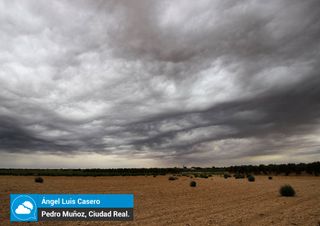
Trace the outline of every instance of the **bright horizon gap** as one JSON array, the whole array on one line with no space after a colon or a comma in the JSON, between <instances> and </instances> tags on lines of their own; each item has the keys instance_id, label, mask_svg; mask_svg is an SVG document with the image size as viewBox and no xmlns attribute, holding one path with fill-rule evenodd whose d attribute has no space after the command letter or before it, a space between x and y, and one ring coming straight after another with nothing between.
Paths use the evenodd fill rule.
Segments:
<instances>
[{"instance_id":1,"label":"bright horizon gap","mask_svg":"<svg viewBox=\"0 0 320 226\"><path fill-rule=\"evenodd\" d=\"M239 165L261 165L259 164L268 165L270 164L307 163L317 162L313 160L300 161L300 159L291 158L291 160L285 161L263 161L258 162L255 160L250 161L245 159L239 162L234 161L234 164L223 165L218 163L215 164L211 163L204 165L188 163L189 164L180 164L164 165L149 159L135 159L129 160L126 158L122 158L122 159L117 156L112 157L108 156L100 155L80 155L76 157L67 156L45 155L37 155L35 156L27 154L26 156L22 157L18 155L14 154L11 154L2 156L10 163L12 159L16 159L16 166L10 167L2 164L0 168L12 168L19 169L17 168L34 169L100 169L133 168L171 168L176 167L181 168L185 166L189 168L192 167L200 167L204 168L206 167L211 168L212 166L219 167L225 167ZM79 161L85 159L85 163L89 165L86 167L78 167ZM34 164L35 162L39 164L48 165L37 168L34 168ZM109 161L116 165L108 167L104 165L111 164L107 162ZM62 167L67 161L69 165L73 165L70 167ZM117 166L120 162L124 166ZM91 167L94 163L98 167ZM45 159L51 159L50 163ZM144 162L146 165L144 166L140 164ZM62 163L61 167L57 165ZM24 167L19 167L24 164ZM97 158L99 160L97 163ZM139 164L138 166L135 164Z\"/></svg>"}]
</instances>

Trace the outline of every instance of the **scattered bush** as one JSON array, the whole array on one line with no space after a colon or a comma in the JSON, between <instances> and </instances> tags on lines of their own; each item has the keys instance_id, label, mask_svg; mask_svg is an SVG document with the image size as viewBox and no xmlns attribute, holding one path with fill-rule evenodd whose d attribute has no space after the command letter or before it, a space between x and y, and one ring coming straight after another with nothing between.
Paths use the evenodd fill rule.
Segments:
<instances>
[{"instance_id":1,"label":"scattered bush","mask_svg":"<svg viewBox=\"0 0 320 226\"><path fill-rule=\"evenodd\" d=\"M224 177L226 179L228 178L231 177L231 175L226 173L225 172Z\"/></svg>"},{"instance_id":2,"label":"scattered bush","mask_svg":"<svg viewBox=\"0 0 320 226\"><path fill-rule=\"evenodd\" d=\"M295 196L295 191L292 186L288 185L285 185L281 187L279 191L282 197L283 196L288 197Z\"/></svg>"},{"instance_id":3,"label":"scattered bush","mask_svg":"<svg viewBox=\"0 0 320 226\"><path fill-rule=\"evenodd\" d=\"M268 179L271 180L273 179L272 176L269 176Z\"/></svg>"},{"instance_id":4,"label":"scattered bush","mask_svg":"<svg viewBox=\"0 0 320 226\"><path fill-rule=\"evenodd\" d=\"M204 174L200 174L199 176L200 178L204 178L207 179L208 177L208 175Z\"/></svg>"},{"instance_id":5,"label":"scattered bush","mask_svg":"<svg viewBox=\"0 0 320 226\"><path fill-rule=\"evenodd\" d=\"M196 187L196 182L195 181L191 181L190 184L191 187Z\"/></svg>"},{"instance_id":6,"label":"scattered bush","mask_svg":"<svg viewBox=\"0 0 320 226\"><path fill-rule=\"evenodd\" d=\"M43 181L44 181L42 177L36 177L35 180L36 183L43 183Z\"/></svg>"},{"instance_id":7,"label":"scattered bush","mask_svg":"<svg viewBox=\"0 0 320 226\"><path fill-rule=\"evenodd\" d=\"M179 178L172 176L171 176L167 179L170 180L177 180Z\"/></svg>"},{"instance_id":8,"label":"scattered bush","mask_svg":"<svg viewBox=\"0 0 320 226\"><path fill-rule=\"evenodd\" d=\"M236 174L234 175L235 179L242 179L246 177L242 174Z\"/></svg>"},{"instance_id":9,"label":"scattered bush","mask_svg":"<svg viewBox=\"0 0 320 226\"><path fill-rule=\"evenodd\" d=\"M248 177L247 177L249 182L254 182L255 181L255 177L252 175L248 175Z\"/></svg>"}]
</instances>

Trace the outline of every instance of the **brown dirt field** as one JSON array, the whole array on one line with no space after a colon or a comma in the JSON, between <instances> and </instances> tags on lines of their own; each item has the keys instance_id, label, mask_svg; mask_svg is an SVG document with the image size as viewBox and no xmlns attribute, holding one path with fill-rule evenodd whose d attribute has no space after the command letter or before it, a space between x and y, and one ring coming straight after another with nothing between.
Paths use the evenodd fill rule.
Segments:
<instances>
[{"instance_id":1,"label":"brown dirt field","mask_svg":"<svg viewBox=\"0 0 320 226\"><path fill-rule=\"evenodd\" d=\"M24 177L0 176L0 225L9 225L9 193L133 193L135 198L134 221L128 222L80 222L76 221L62 222L16 223L14 225L53 225L57 226L66 225L145 225L150 226L171 225L196 226L215 225L250 225L254 226L261 225L291 225L316 226L320 225L320 177L304 176L274 176L271 181L265 176L257 176L255 182L249 182L245 179L224 178L219 176L215 176L208 179L194 179L197 183L197 187L193 188L189 186L190 178L182 177L174 181L169 181L168 176L148 177L141 176L137 177L44 177L44 184L34 183L34 177ZM296 197L280 197L278 192L280 185L291 184L296 191Z\"/></svg>"}]
</instances>

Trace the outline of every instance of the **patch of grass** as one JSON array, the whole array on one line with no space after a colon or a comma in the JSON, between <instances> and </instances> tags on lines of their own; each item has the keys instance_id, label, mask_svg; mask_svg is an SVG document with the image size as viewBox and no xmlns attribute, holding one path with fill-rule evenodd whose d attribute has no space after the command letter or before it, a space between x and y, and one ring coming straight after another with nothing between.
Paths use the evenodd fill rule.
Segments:
<instances>
[{"instance_id":1,"label":"patch of grass","mask_svg":"<svg viewBox=\"0 0 320 226\"><path fill-rule=\"evenodd\" d=\"M36 183L43 183L44 181L42 177L36 177L35 180Z\"/></svg>"},{"instance_id":2,"label":"patch of grass","mask_svg":"<svg viewBox=\"0 0 320 226\"><path fill-rule=\"evenodd\" d=\"M197 185L195 181L191 181L190 184L191 187L196 187L196 185Z\"/></svg>"},{"instance_id":3,"label":"patch of grass","mask_svg":"<svg viewBox=\"0 0 320 226\"><path fill-rule=\"evenodd\" d=\"M295 196L295 191L291 185L285 185L281 187L279 191L280 195L283 196L287 197L291 197Z\"/></svg>"},{"instance_id":4,"label":"patch of grass","mask_svg":"<svg viewBox=\"0 0 320 226\"><path fill-rule=\"evenodd\" d=\"M247 177L249 182L254 182L255 181L255 177L252 175L248 175L248 177Z\"/></svg>"}]
</instances>

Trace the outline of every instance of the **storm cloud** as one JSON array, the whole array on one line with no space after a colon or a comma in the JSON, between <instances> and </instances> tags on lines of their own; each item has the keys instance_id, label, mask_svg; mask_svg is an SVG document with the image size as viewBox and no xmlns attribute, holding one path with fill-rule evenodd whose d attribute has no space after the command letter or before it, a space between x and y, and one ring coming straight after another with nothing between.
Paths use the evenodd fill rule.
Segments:
<instances>
[{"instance_id":1,"label":"storm cloud","mask_svg":"<svg viewBox=\"0 0 320 226\"><path fill-rule=\"evenodd\" d=\"M194 165L253 163L264 163L320 160L320 41L320 4L319 0L223 1L149 1L145 0L123 1L33 1L0 1L0 154L3 158L0 164L20 166L13 161L3 157L8 155L23 156L43 155L76 158L82 155L98 155L141 162L146 159L156 162L161 166L185 164ZM126 167L124 160L114 167ZM93 162L85 167L96 167Z\"/></svg>"}]
</instances>

